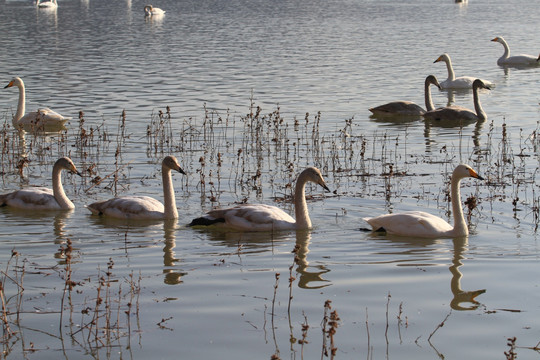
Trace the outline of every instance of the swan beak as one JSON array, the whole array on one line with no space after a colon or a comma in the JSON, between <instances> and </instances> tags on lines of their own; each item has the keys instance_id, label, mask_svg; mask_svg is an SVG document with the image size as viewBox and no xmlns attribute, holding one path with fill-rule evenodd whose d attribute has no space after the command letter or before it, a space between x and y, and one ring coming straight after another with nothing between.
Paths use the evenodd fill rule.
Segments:
<instances>
[{"instance_id":1,"label":"swan beak","mask_svg":"<svg viewBox=\"0 0 540 360\"><path fill-rule=\"evenodd\" d=\"M437 63L437 62L441 61L441 57L437 58L433 63Z\"/></svg>"},{"instance_id":2,"label":"swan beak","mask_svg":"<svg viewBox=\"0 0 540 360\"><path fill-rule=\"evenodd\" d=\"M500 39L497 37L495 37L495 38L490 41L492 41L496 42Z\"/></svg>"},{"instance_id":3,"label":"swan beak","mask_svg":"<svg viewBox=\"0 0 540 360\"><path fill-rule=\"evenodd\" d=\"M326 183L323 182L318 185L321 185L326 191L331 192L331 190L327 187Z\"/></svg>"},{"instance_id":4,"label":"swan beak","mask_svg":"<svg viewBox=\"0 0 540 360\"><path fill-rule=\"evenodd\" d=\"M475 170L471 169L469 169L469 171L470 177L471 177L481 180L485 180L484 178L479 175L478 174Z\"/></svg>"},{"instance_id":5,"label":"swan beak","mask_svg":"<svg viewBox=\"0 0 540 360\"><path fill-rule=\"evenodd\" d=\"M13 81L10 81L9 84L4 87L5 88L3 89L8 88L13 86Z\"/></svg>"},{"instance_id":6,"label":"swan beak","mask_svg":"<svg viewBox=\"0 0 540 360\"><path fill-rule=\"evenodd\" d=\"M178 170L177 171L182 174L187 175L182 168L178 167Z\"/></svg>"}]
</instances>

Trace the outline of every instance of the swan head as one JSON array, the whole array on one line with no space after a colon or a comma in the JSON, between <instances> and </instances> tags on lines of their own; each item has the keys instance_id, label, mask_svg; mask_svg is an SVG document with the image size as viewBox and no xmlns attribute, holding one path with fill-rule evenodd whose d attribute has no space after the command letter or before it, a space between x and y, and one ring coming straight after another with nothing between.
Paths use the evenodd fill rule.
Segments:
<instances>
[{"instance_id":1,"label":"swan head","mask_svg":"<svg viewBox=\"0 0 540 360\"><path fill-rule=\"evenodd\" d=\"M325 181L319 169L314 167L307 167L299 176L299 178L306 178L306 180L317 184L323 187L325 190L330 191L330 190L327 186Z\"/></svg>"},{"instance_id":2,"label":"swan head","mask_svg":"<svg viewBox=\"0 0 540 360\"><path fill-rule=\"evenodd\" d=\"M56 161L54 166L55 168L60 167L58 168L64 169L72 173L82 176L70 158L66 157L62 157Z\"/></svg>"},{"instance_id":3,"label":"swan head","mask_svg":"<svg viewBox=\"0 0 540 360\"><path fill-rule=\"evenodd\" d=\"M180 166L177 159L173 156L171 155L166 157L165 157L162 162L162 167L168 169L174 170L180 173L185 175L186 174L182 168Z\"/></svg>"},{"instance_id":4,"label":"swan head","mask_svg":"<svg viewBox=\"0 0 540 360\"><path fill-rule=\"evenodd\" d=\"M470 177L475 178L480 180L484 180L484 178L479 175L473 168L466 164L461 164L456 167L454 171L453 170L452 178L460 179Z\"/></svg>"},{"instance_id":5,"label":"swan head","mask_svg":"<svg viewBox=\"0 0 540 360\"><path fill-rule=\"evenodd\" d=\"M491 40L491 41L495 42L504 43L504 41L505 41L503 37L499 36L496 37Z\"/></svg>"},{"instance_id":6,"label":"swan head","mask_svg":"<svg viewBox=\"0 0 540 360\"><path fill-rule=\"evenodd\" d=\"M152 5L147 5L144 7L144 11L146 15L151 15L152 13L152 7L153 9Z\"/></svg>"},{"instance_id":7,"label":"swan head","mask_svg":"<svg viewBox=\"0 0 540 360\"><path fill-rule=\"evenodd\" d=\"M434 75L430 75L426 77L425 83L428 84L432 84L438 87L440 91L442 89L437 79Z\"/></svg>"},{"instance_id":8,"label":"swan head","mask_svg":"<svg viewBox=\"0 0 540 360\"><path fill-rule=\"evenodd\" d=\"M24 85L24 84L21 78L17 77L13 77L12 80L3 88L8 88L14 86L19 86Z\"/></svg>"},{"instance_id":9,"label":"swan head","mask_svg":"<svg viewBox=\"0 0 540 360\"><path fill-rule=\"evenodd\" d=\"M438 57L434 62L434 63L441 62L439 61L449 62L450 60L450 56L446 53L444 53Z\"/></svg>"},{"instance_id":10,"label":"swan head","mask_svg":"<svg viewBox=\"0 0 540 360\"><path fill-rule=\"evenodd\" d=\"M473 90L476 89L484 89L491 90L491 87L485 83L485 82L480 79L475 79L473 83Z\"/></svg>"}]
</instances>

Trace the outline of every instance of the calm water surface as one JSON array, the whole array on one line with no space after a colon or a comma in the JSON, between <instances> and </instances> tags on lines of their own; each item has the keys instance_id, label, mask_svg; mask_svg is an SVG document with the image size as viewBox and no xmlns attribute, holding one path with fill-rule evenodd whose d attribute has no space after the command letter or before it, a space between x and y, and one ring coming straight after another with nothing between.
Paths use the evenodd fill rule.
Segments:
<instances>
[{"instance_id":1,"label":"calm water surface","mask_svg":"<svg viewBox=\"0 0 540 360\"><path fill-rule=\"evenodd\" d=\"M19 75L26 83L27 112L44 105L72 118L65 133L18 136L9 125L19 97L15 88L4 89L0 94L2 117L2 193L28 185L50 185L52 164L60 156L70 155L84 177L64 174L64 187L78 208L68 213L30 213L0 207L0 268L7 301L2 343L4 359L150 358L229 359L268 358L313 359L330 350L331 339L323 335L326 300L341 318L334 337L335 358L412 359L504 359L508 337L515 337L519 359L538 359L534 348L540 340L538 215L540 206L538 187L539 143L536 135L540 118L540 68L504 69L495 65L503 47L490 39L504 35L514 54L540 52L537 31L540 15L536 2L521 0L499 1L473 0L463 6L448 0L432 1L181 1L163 0L153 5L167 10L163 18L144 19L142 1L61 0L56 11L37 10L30 1L0 1L1 84ZM479 94L489 120L460 127L425 123L419 119L371 119L367 108L400 98L423 104L423 81L430 74L446 79L445 65L432 62L445 51L451 55L457 75L477 76L497 84L493 90ZM192 218L209 209L244 201L274 204L292 212L290 196L296 175L306 166L320 167L333 193L311 186L309 208L314 227L310 232L268 234L208 232L184 227ZM367 226L361 217L421 208L452 221L447 193L449 174L460 161L473 165L488 181L463 180L462 201L470 197L478 201L469 212L469 238L424 240L375 235L361 230ZM173 175L180 217L177 222L131 223L91 217L84 206L98 199L134 193L162 198L159 161L167 154L177 155L187 175ZM473 108L471 92L432 91L436 107L454 103ZM75 288L64 293L68 262ZM68 238L72 242L71 261L65 261ZM17 167L22 158L28 159L20 174Z\"/></svg>"}]
</instances>

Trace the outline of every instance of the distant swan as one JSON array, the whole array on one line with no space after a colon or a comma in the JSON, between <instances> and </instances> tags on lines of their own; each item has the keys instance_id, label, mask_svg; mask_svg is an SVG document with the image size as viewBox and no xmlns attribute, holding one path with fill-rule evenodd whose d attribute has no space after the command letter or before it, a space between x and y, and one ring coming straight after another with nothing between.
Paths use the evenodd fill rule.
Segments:
<instances>
[{"instance_id":1,"label":"distant swan","mask_svg":"<svg viewBox=\"0 0 540 360\"><path fill-rule=\"evenodd\" d=\"M525 55L523 54L514 56L510 56L510 50L509 46L503 37L498 36L490 41L498 42L502 44L504 48L504 53L497 61L497 65L514 65L518 66L520 65L524 66L531 65L539 65L540 55L538 58L534 56L530 55Z\"/></svg>"},{"instance_id":2,"label":"distant swan","mask_svg":"<svg viewBox=\"0 0 540 360\"><path fill-rule=\"evenodd\" d=\"M57 0L37 0L37 3L36 3L39 8L56 8L57 6Z\"/></svg>"},{"instance_id":3,"label":"distant swan","mask_svg":"<svg viewBox=\"0 0 540 360\"><path fill-rule=\"evenodd\" d=\"M305 187L307 182L312 182L320 185L329 192L329 190L321 174L320 170L314 167L310 167L301 172L296 183L294 198L296 220L278 207L262 204L247 204L225 209L219 209L210 211L202 217L194 219L188 226L209 225L216 225L234 230L251 231L303 230L311 228L312 224L309 215L305 195Z\"/></svg>"},{"instance_id":4,"label":"distant swan","mask_svg":"<svg viewBox=\"0 0 540 360\"><path fill-rule=\"evenodd\" d=\"M451 182L451 197L452 209L454 217L454 227L441 218L422 211L410 211L402 213L388 214L372 218L364 218L371 226L374 231L382 230L389 234L414 237L433 238L445 237L449 238L467 236L468 230L461 205L460 192L459 186L461 179L471 177L482 180L484 179L480 176L469 165L459 164L452 173Z\"/></svg>"},{"instance_id":5,"label":"distant swan","mask_svg":"<svg viewBox=\"0 0 540 360\"><path fill-rule=\"evenodd\" d=\"M19 90L19 97L17 109L15 116L13 118L13 124L15 128L20 129L20 128L27 129L35 129L53 127L62 127L71 117L65 117L55 112L48 108L41 108L34 112L31 112L25 115L25 88L23 80L19 77L15 77L3 88L8 88L13 86L17 86Z\"/></svg>"},{"instance_id":6,"label":"distant swan","mask_svg":"<svg viewBox=\"0 0 540 360\"><path fill-rule=\"evenodd\" d=\"M476 79L473 83L473 96L475 112L463 107L454 105L447 107L440 108L424 113L424 119L438 120L461 121L459 120L470 121L483 121L487 119L487 116L480 103L478 95L478 89L492 89L480 79Z\"/></svg>"},{"instance_id":7,"label":"distant swan","mask_svg":"<svg viewBox=\"0 0 540 360\"><path fill-rule=\"evenodd\" d=\"M418 105L409 101L396 101L385 104L369 109L374 115L385 116L399 115L408 116L422 116L426 111ZM425 80L424 92L425 98L425 105L428 112L434 109L431 97L430 84L437 86L440 90L440 86L438 81L434 75L429 75Z\"/></svg>"},{"instance_id":8,"label":"distant swan","mask_svg":"<svg viewBox=\"0 0 540 360\"><path fill-rule=\"evenodd\" d=\"M159 201L147 196L125 196L113 198L108 200L95 202L87 206L90 211L95 215L103 215L123 219L174 219L178 218L178 213L176 205L174 192L171 175L171 169L185 174L174 156L166 156L162 162L162 175L164 199L164 205Z\"/></svg>"},{"instance_id":9,"label":"distant swan","mask_svg":"<svg viewBox=\"0 0 540 360\"><path fill-rule=\"evenodd\" d=\"M144 11L146 16L162 15L166 12L160 8L155 8L151 5L147 5L144 7Z\"/></svg>"},{"instance_id":10,"label":"distant swan","mask_svg":"<svg viewBox=\"0 0 540 360\"><path fill-rule=\"evenodd\" d=\"M53 167L52 176L53 189L41 187L30 187L6 194L0 195L0 206L7 206L24 209L35 210L69 210L75 207L66 195L63 188L61 180L61 170L67 170L81 176L72 161L68 157L64 157L57 160Z\"/></svg>"},{"instance_id":11,"label":"distant swan","mask_svg":"<svg viewBox=\"0 0 540 360\"><path fill-rule=\"evenodd\" d=\"M442 61L446 63L448 74L448 78L440 83L441 87L444 89L470 89L473 83L476 78L467 76L457 77L456 79L452 64L451 59L448 54L444 53L437 58L434 62L435 63ZM492 85L491 83L485 80L481 80L488 85Z\"/></svg>"}]
</instances>

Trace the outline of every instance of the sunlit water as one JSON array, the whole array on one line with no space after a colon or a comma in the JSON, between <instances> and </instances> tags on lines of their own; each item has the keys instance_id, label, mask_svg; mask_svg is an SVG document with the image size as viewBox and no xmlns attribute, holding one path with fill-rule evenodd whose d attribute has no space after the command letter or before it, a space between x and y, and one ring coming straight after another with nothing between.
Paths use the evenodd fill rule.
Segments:
<instances>
[{"instance_id":1,"label":"sunlit water","mask_svg":"<svg viewBox=\"0 0 540 360\"><path fill-rule=\"evenodd\" d=\"M145 19L142 1L66 0L55 11L37 10L29 0L0 2L2 88L15 75L26 81L28 111L44 105L72 118L66 133L19 138L8 125L17 105L17 89L3 89L0 95L3 124L2 193L27 185L50 185L52 164L59 156L70 155L84 177L63 174L66 192L78 207L73 212L34 214L0 207L0 259L11 338L4 326L3 358L103 358L268 359L274 354L283 359L319 359L326 345L330 357L331 340L323 335L324 303L329 300L341 319L334 337L337 358L412 359L503 359L508 337L517 337L519 359L537 358L532 348L540 341L538 290L538 139L534 137L540 117L540 68L504 69L495 65L503 47L490 39L504 35L514 54L539 52L537 32L540 11L535 1L474 1L464 5L448 1L164 1L152 4L167 11L163 18ZM493 90L479 94L489 121L461 128L426 124L420 120L394 121L371 119L367 108L401 98L423 104L423 82L428 73L446 79L445 65L432 62L445 51L451 55L457 75L477 76L497 84ZM244 201L274 204L292 212L292 205L282 197L292 194L289 186L302 168L313 165L320 167L333 193L311 186L309 208L315 228L310 232L275 234L223 234L185 228L185 224L208 209ZM459 161L472 164L488 181L463 180L462 201L474 194L479 204L471 213L469 239L417 240L369 234L362 217L420 208L449 219L448 176ZM177 155L187 175L173 174L180 217L178 222L135 224L92 217L83 205L118 194L143 194L162 199L159 161L167 154ZM66 267L64 250L68 239L72 240L72 280L76 283L60 317ZM472 108L472 93L432 91L436 107L452 102ZM171 111L162 137L155 136L156 126L148 127L168 105ZM23 273L21 307L14 296ZM17 162L25 156L30 161L19 176ZM473 303L466 292L485 290ZM96 134L83 143L80 128ZM309 325L303 346L302 324ZM92 181L97 175L105 180L97 186ZM79 111L84 111L84 123L78 122Z\"/></svg>"}]
</instances>

